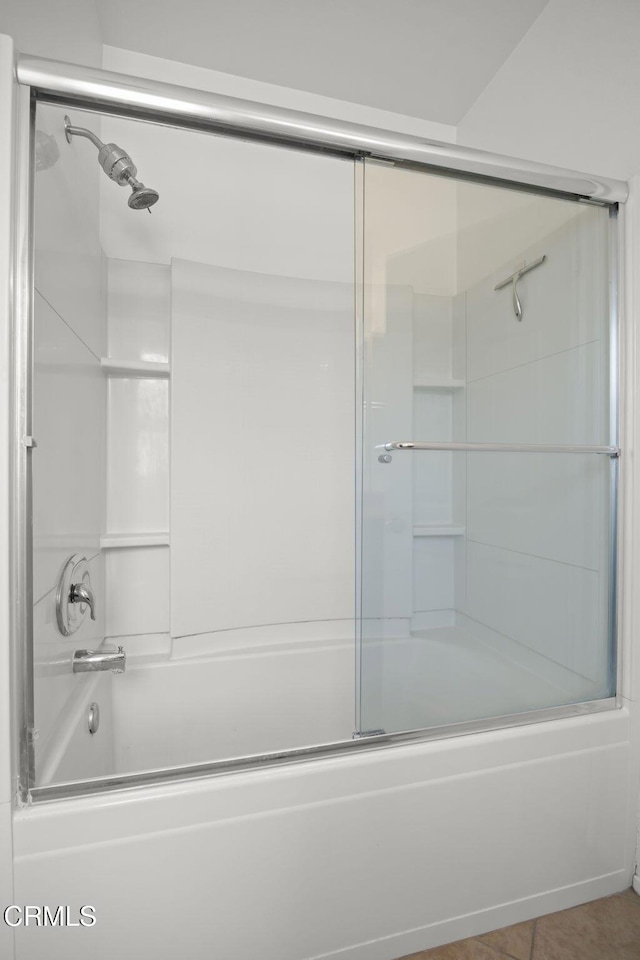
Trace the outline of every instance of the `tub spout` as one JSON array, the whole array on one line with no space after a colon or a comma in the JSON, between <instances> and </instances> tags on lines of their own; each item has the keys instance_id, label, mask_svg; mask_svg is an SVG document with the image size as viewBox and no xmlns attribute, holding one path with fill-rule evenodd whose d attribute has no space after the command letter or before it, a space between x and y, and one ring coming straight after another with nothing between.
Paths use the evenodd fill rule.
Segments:
<instances>
[{"instance_id":1,"label":"tub spout","mask_svg":"<svg viewBox=\"0 0 640 960\"><path fill-rule=\"evenodd\" d=\"M89 650L76 650L73 655L72 668L74 673L84 672L111 671L115 673L124 673L126 668L126 654L123 647L119 646L116 650L93 651Z\"/></svg>"}]
</instances>

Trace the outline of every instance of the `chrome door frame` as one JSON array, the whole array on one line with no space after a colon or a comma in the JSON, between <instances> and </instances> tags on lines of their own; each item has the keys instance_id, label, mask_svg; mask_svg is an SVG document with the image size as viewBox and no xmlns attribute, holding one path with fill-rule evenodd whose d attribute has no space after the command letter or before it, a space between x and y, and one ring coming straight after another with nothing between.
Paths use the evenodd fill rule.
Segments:
<instances>
[{"instance_id":1,"label":"chrome door frame","mask_svg":"<svg viewBox=\"0 0 640 960\"><path fill-rule=\"evenodd\" d=\"M28 89L18 86L16 93L15 155L13 177L14 211L13 286L10 323L12 345L11 416L13 434L10 452L10 487L13 506L10 525L11 600L10 605L11 640L12 716L17 743L14 747L12 770L19 803L26 803L35 777L33 741L34 731L33 646L32 491L31 463L32 441L34 247L33 199L35 167L34 149L35 101Z\"/></svg>"},{"instance_id":2,"label":"chrome door frame","mask_svg":"<svg viewBox=\"0 0 640 960\"><path fill-rule=\"evenodd\" d=\"M391 164L477 182L606 206L610 211L610 298L611 446L618 447L619 416L618 297L620 232L617 223L617 205L628 198L626 183L428 140L139 78L28 57L18 57L16 68L20 85L15 180L15 245L13 313L14 379L11 388L14 430L11 465L14 510L10 545L12 569L12 640L15 701L12 711L19 743L14 762L18 802L44 801L136 787L337 756L349 756L357 752L596 713L621 707L621 643L617 634L618 504L617 483L612 484L611 518L614 523L611 550L610 629L616 638L618 683L616 697L488 719L258 755L38 787L34 783L33 754L33 656L31 446L33 365L33 203L35 106L38 101L81 107L86 110L354 159L357 190L362 188L361 160L378 159ZM362 353L362 295L356 291L356 359ZM356 241L361 240L362 199L356 192ZM356 250L355 281L362 276L361 250ZM362 381L356 376L357 399L361 402ZM618 458L612 458L612 468L616 482Z\"/></svg>"}]
</instances>

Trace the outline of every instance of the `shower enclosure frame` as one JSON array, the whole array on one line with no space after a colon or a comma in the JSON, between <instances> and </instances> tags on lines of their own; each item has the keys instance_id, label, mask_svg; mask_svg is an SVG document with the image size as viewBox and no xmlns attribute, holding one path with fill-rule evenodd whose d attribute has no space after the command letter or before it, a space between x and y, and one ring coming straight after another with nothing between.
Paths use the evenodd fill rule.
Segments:
<instances>
[{"instance_id":1,"label":"shower enclosure frame","mask_svg":"<svg viewBox=\"0 0 640 960\"><path fill-rule=\"evenodd\" d=\"M233 772L337 756L413 742L441 739L612 710L621 706L621 644L617 625L619 546L619 457L611 457L609 617L609 635L615 639L617 696L489 719L471 721L270 753L39 787L35 786L33 755L34 721L32 634L32 575L31 452L36 444L32 434L33 331L34 170L35 108L40 101L84 110L328 154L357 161L373 159L409 168L558 198L597 204L609 208L609 304L610 402L609 445L619 448L619 341L620 227L617 206L628 198L626 183L479 151L158 82L89 68L20 56L16 66L18 80L14 230L15 257L12 320L13 351L11 485L13 508L10 549L12 561L12 671L14 735L14 772L19 803L53 800L171 781L210 777ZM363 348L362 259L362 162L355 162L356 248L355 289L356 362L360 370ZM362 374L356 373L357 397L361 400ZM362 449L356 448L356 468L361 465ZM362 415L360 401L356 406L358 421ZM357 585L360 561L356 553Z\"/></svg>"}]
</instances>

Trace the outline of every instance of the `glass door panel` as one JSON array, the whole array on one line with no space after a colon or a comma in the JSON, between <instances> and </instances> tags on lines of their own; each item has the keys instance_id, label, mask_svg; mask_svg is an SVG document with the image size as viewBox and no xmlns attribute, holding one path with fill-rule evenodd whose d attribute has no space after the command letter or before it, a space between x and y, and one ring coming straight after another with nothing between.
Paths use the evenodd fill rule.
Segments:
<instances>
[{"instance_id":1,"label":"glass door panel","mask_svg":"<svg viewBox=\"0 0 640 960\"><path fill-rule=\"evenodd\" d=\"M35 118L34 232L35 248L33 408L37 446L33 452L33 674L35 787L304 749L351 738L354 730L355 554L354 411L354 161L39 102ZM160 193L150 216L96 164L96 140L118 144L133 156L145 181ZM180 161L188 155L191 175L185 179Z\"/></svg>"},{"instance_id":2,"label":"glass door panel","mask_svg":"<svg viewBox=\"0 0 640 960\"><path fill-rule=\"evenodd\" d=\"M510 715L615 695L613 574L616 459L615 412L610 402L609 211L600 207L366 163L364 197L364 389L361 629L359 656L360 734L395 732Z\"/></svg>"}]
</instances>

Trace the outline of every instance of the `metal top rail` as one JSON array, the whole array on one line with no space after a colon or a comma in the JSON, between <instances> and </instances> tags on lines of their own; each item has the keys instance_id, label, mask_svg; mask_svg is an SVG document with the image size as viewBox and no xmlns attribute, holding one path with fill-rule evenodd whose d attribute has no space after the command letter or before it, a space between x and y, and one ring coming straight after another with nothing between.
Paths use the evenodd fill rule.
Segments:
<instances>
[{"instance_id":1,"label":"metal top rail","mask_svg":"<svg viewBox=\"0 0 640 960\"><path fill-rule=\"evenodd\" d=\"M447 172L497 179L523 186L609 203L626 201L629 187L622 181L500 155L481 150L382 129L139 77L125 75L90 67L21 55L17 64L17 78L20 83L30 87L42 98L55 102L76 103L89 109L103 109L160 122L176 122L181 125L267 140L420 166L442 168Z\"/></svg>"}]
</instances>

